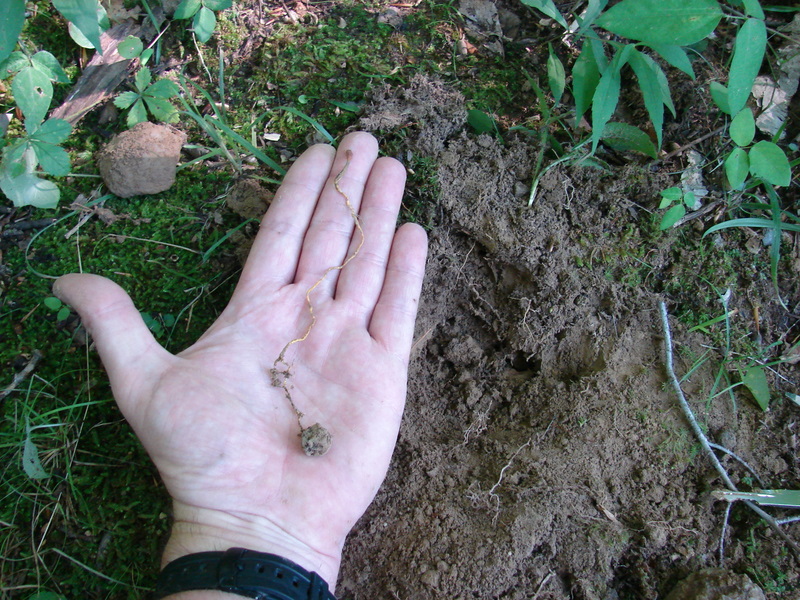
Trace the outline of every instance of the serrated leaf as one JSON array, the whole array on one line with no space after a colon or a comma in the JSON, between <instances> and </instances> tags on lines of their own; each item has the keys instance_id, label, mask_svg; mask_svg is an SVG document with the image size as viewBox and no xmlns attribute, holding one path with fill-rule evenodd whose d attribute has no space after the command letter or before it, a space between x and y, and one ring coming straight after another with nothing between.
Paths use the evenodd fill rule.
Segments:
<instances>
[{"instance_id":1,"label":"serrated leaf","mask_svg":"<svg viewBox=\"0 0 800 600\"><path fill-rule=\"evenodd\" d=\"M204 6L212 10L218 11L227 9L232 7L232 0L202 0Z\"/></svg>"},{"instance_id":2,"label":"serrated leaf","mask_svg":"<svg viewBox=\"0 0 800 600\"><path fill-rule=\"evenodd\" d=\"M725 172L732 189L741 190L750 170L750 164L747 152L741 148L735 148L726 159L724 163Z\"/></svg>"},{"instance_id":3,"label":"serrated leaf","mask_svg":"<svg viewBox=\"0 0 800 600\"><path fill-rule=\"evenodd\" d=\"M671 187L664 190L660 192L661 197L671 202L673 202L681 200L683 193L680 187Z\"/></svg>"},{"instance_id":4,"label":"serrated leaf","mask_svg":"<svg viewBox=\"0 0 800 600\"><path fill-rule=\"evenodd\" d=\"M662 218L659 229L663 231L672 227L681 219L685 216L686 212L685 206L681 203L671 207Z\"/></svg>"},{"instance_id":5,"label":"serrated leaf","mask_svg":"<svg viewBox=\"0 0 800 600\"><path fill-rule=\"evenodd\" d=\"M788 186L791 181L791 168L787 157L783 150L774 143L766 141L760 141L751 148L749 153L750 171L753 175L775 186Z\"/></svg>"},{"instance_id":6,"label":"serrated leaf","mask_svg":"<svg viewBox=\"0 0 800 600\"><path fill-rule=\"evenodd\" d=\"M523 4L524 4L538 10L547 16L557 21L560 25L566 29L568 25L566 21L554 4L553 0L521 0Z\"/></svg>"},{"instance_id":7,"label":"serrated leaf","mask_svg":"<svg viewBox=\"0 0 800 600\"><path fill-rule=\"evenodd\" d=\"M68 175L71 169L70 159L68 154L61 146L35 141L31 141L31 145L42 168L47 173L54 176L64 176Z\"/></svg>"},{"instance_id":8,"label":"serrated leaf","mask_svg":"<svg viewBox=\"0 0 800 600\"><path fill-rule=\"evenodd\" d=\"M731 112L728 96L728 91L727 87L718 82L710 82L709 88L712 99L719 109L724 113L730 115L732 111Z\"/></svg>"},{"instance_id":9,"label":"serrated leaf","mask_svg":"<svg viewBox=\"0 0 800 600\"><path fill-rule=\"evenodd\" d=\"M18 207L30 205L40 208L56 208L60 196L60 192L55 184L47 180L42 179L31 173L24 173L16 177L0 177L0 188L7 197Z\"/></svg>"},{"instance_id":10,"label":"serrated leaf","mask_svg":"<svg viewBox=\"0 0 800 600\"><path fill-rule=\"evenodd\" d=\"M148 95L160 98L168 99L177 96L180 92L179 86L174 82L168 79L160 79L147 88L146 93Z\"/></svg>"},{"instance_id":11,"label":"serrated leaf","mask_svg":"<svg viewBox=\"0 0 800 600\"><path fill-rule=\"evenodd\" d=\"M632 151L639 152L656 159L657 153L656 148L650 138L646 133L635 127L624 123L608 123L605 128L602 138L603 142L614 149L621 151Z\"/></svg>"},{"instance_id":12,"label":"serrated leaf","mask_svg":"<svg viewBox=\"0 0 800 600\"><path fill-rule=\"evenodd\" d=\"M767 38L766 26L763 20L750 18L742 26L736 36L729 74L728 91L728 101L731 114L737 113L744 107L751 92L756 77L760 69L766 48Z\"/></svg>"},{"instance_id":13,"label":"serrated leaf","mask_svg":"<svg viewBox=\"0 0 800 600\"><path fill-rule=\"evenodd\" d=\"M163 98L154 97L145 95L144 100L150 112L155 118L157 120L164 122L174 122L179 116L176 108L167 100Z\"/></svg>"},{"instance_id":14,"label":"serrated leaf","mask_svg":"<svg viewBox=\"0 0 800 600\"><path fill-rule=\"evenodd\" d=\"M53 81L61 83L67 83L71 80L64 71L56 58L49 52L43 50L36 53L31 59L32 66L43 72Z\"/></svg>"},{"instance_id":15,"label":"serrated leaf","mask_svg":"<svg viewBox=\"0 0 800 600\"><path fill-rule=\"evenodd\" d=\"M59 310L63 304L61 300L52 296L44 298L43 303L48 309L55 311Z\"/></svg>"},{"instance_id":16,"label":"serrated leaf","mask_svg":"<svg viewBox=\"0 0 800 600\"><path fill-rule=\"evenodd\" d=\"M589 29L592 26L599 15L605 8L608 3L608 0L589 0L585 11L580 20L580 27L578 31L575 35L576 39L582 37Z\"/></svg>"},{"instance_id":17,"label":"serrated leaf","mask_svg":"<svg viewBox=\"0 0 800 600\"><path fill-rule=\"evenodd\" d=\"M120 55L121 56L126 59L132 59L138 57L142 52L144 47L142 41L137 36L129 35L118 44L117 50Z\"/></svg>"},{"instance_id":18,"label":"serrated leaf","mask_svg":"<svg viewBox=\"0 0 800 600\"><path fill-rule=\"evenodd\" d=\"M51 144L60 144L68 138L72 131L72 125L68 122L62 119L52 118L46 121L31 134L32 139Z\"/></svg>"},{"instance_id":19,"label":"serrated leaf","mask_svg":"<svg viewBox=\"0 0 800 600\"><path fill-rule=\"evenodd\" d=\"M38 449L28 435L27 435L23 445L22 462L23 470L31 479L38 480L45 479L49 477L48 473L44 469L40 461Z\"/></svg>"},{"instance_id":20,"label":"serrated leaf","mask_svg":"<svg viewBox=\"0 0 800 600\"><path fill-rule=\"evenodd\" d=\"M173 15L173 19L189 19L193 17L202 6L201 0L182 0L176 9Z\"/></svg>"},{"instance_id":21,"label":"serrated leaf","mask_svg":"<svg viewBox=\"0 0 800 600\"><path fill-rule=\"evenodd\" d=\"M202 43L206 43L212 36L216 25L216 17L213 11L203 6L195 15L193 21L193 30L198 40Z\"/></svg>"},{"instance_id":22,"label":"serrated leaf","mask_svg":"<svg viewBox=\"0 0 800 600\"><path fill-rule=\"evenodd\" d=\"M590 105L600 79L600 71L594 55L593 44L584 42L580 55L573 65L572 76L573 95L575 99L576 121L576 126L579 125L581 118Z\"/></svg>"},{"instance_id":23,"label":"serrated leaf","mask_svg":"<svg viewBox=\"0 0 800 600\"><path fill-rule=\"evenodd\" d=\"M755 365L746 369L742 376L742 382L751 393L761 409L765 411L768 409L770 394L765 372L763 367L759 365Z\"/></svg>"},{"instance_id":24,"label":"serrated leaf","mask_svg":"<svg viewBox=\"0 0 800 600\"><path fill-rule=\"evenodd\" d=\"M765 19L765 15L763 10L760 4L760 0L743 0L745 12L748 16L754 17L758 19Z\"/></svg>"},{"instance_id":25,"label":"serrated leaf","mask_svg":"<svg viewBox=\"0 0 800 600\"><path fill-rule=\"evenodd\" d=\"M25 116L26 121L33 123L40 123L44 118L49 108L53 95L53 86L47 75L32 67L25 67L15 76L12 85L12 90L18 106Z\"/></svg>"},{"instance_id":26,"label":"serrated leaf","mask_svg":"<svg viewBox=\"0 0 800 600\"><path fill-rule=\"evenodd\" d=\"M471 109L467 111L467 122L478 134L487 133L492 133L495 129L494 121L491 116L482 111L475 109Z\"/></svg>"},{"instance_id":27,"label":"serrated leaf","mask_svg":"<svg viewBox=\"0 0 800 600\"><path fill-rule=\"evenodd\" d=\"M627 45L618 50L608 67L602 74L592 99L592 152L594 153L603 135L606 125L615 111L619 98L621 82L620 72L630 54L634 49L634 45Z\"/></svg>"},{"instance_id":28,"label":"serrated leaf","mask_svg":"<svg viewBox=\"0 0 800 600\"><path fill-rule=\"evenodd\" d=\"M719 5L715 0L623 0L599 17L596 24L618 35L643 42L647 44L663 44L683 46L694 44L708 36L716 27L723 15Z\"/></svg>"},{"instance_id":29,"label":"serrated leaf","mask_svg":"<svg viewBox=\"0 0 800 600\"><path fill-rule=\"evenodd\" d=\"M629 63L637 77L645 105L656 133L658 147L661 146L664 117L662 91L658 78L655 63L636 49L630 55Z\"/></svg>"},{"instance_id":30,"label":"serrated leaf","mask_svg":"<svg viewBox=\"0 0 800 600\"><path fill-rule=\"evenodd\" d=\"M695 74L690 60L685 50L681 46L666 44L651 44L650 47L666 61L670 65L679 69L688 75L694 80Z\"/></svg>"},{"instance_id":31,"label":"serrated leaf","mask_svg":"<svg viewBox=\"0 0 800 600\"><path fill-rule=\"evenodd\" d=\"M677 115L675 109L671 96L671 93L668 80L665 74L659 65L649 56L645 55L645 59L650 63L658 81L661 91L662 100L664 104L670 111L673 117Z\"/></svg>"},{"instance_id":32,"label":"serrated leaf","mask_svg":"<svg viewBox=\"0 0 800 600\"><path fill-rule=\"evenodd\" d=\"M746 106L735 116L731 122L729 129L729 133L732 140L739 146L747 146L753 141L755 133L755 121L751 109Z\"/></svg>"},{"instance_id":33,"label":"serrated leaf","mask_svg":"<svg viewBox=\"0 0 800 600\"><path fill-rule=\"evenodd\" d=\"M151 83L152 79L152 74L148 67L141 67L137 72L134 78L134 83L136 88L140 93L144 93L145 91Z\"/></svg>"},{"instance_id":34,"label":"serrated leaf","mask_svg":"<svg viewBox=\"0 0 800 600\"><path fill-rule=\"evenodd\" d=\"M100 54L102 51L100 37L102 31L101 24L102 18L105 14L105 11L97 0L52 0L53 5L90 43Z\"/></svg>"},{"instance_id":35,"label":"serrated leaf","mask_svg":"<svg viewBox=\"0 0 800 600\"><path fill-rule=\"evenodd\" d=\"M127 128L132 128L138 123L147 121L147 112L142 98L139 98L130 108L126 120Z\"/></svg>"},{"instance_id":36,"label":"serrated leaf","mask_svg":"<svg viewBox=\"0 0 800 600\"><path fill-rule=\"evenodd\" d=\"M24 23L25 13L25 0L7 0L4 7L0 13L0 60L3 60L11 54L16 45Z\"/></svg>"},{"instance_id":37,"label":"serrated leaf","mask_svg":"<svg viewBox=\"0 0 800 600\"><path fill-rule=\"evenodd\" d=\"M566 76L563 64L556 54L553 52L552 45L549 43L549 56L547 62L547 66L548 84L556 105L559 104L566 86Z\"/></svg>"},{"instance_id":38,"label":"serrated leaf","mask_svg":"<svg viewBox=\"0 0 800 600\"><path fill-rule=\"evenodd\" d=\"M122 93L114 99L113 104L118 108L123 110L128 108L136 101L141 98L141 94L132 91L128 91Z\"/></svg>"}]
</instances>

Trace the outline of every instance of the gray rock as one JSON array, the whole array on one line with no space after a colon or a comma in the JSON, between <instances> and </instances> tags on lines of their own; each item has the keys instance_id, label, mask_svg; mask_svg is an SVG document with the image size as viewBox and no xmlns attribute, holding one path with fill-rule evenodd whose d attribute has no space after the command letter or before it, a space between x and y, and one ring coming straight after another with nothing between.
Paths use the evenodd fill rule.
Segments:
<instances>
[{"instance_id":1,"label":"gray rock","mask_svg":"<svg viewBox=\"0 0 800 600\"><path fill-rule=\"evenodd\" d=\"M757 585L753 583L747 575L739 574L723 569L709 568L694 573L679 583L669 594L665 600L765 600L764 592Z\"/></svg>"}]
</instances>

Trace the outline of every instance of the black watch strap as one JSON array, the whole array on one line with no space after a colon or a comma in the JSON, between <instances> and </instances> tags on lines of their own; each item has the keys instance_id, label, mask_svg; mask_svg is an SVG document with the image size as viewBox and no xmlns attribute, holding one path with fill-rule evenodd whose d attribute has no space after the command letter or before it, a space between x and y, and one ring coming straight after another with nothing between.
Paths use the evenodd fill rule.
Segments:
<instances>
[{"instance_id":1,"label":"black watch strap","mask_svg":"<svg viewBox=\"0 0 800 600\"><path fill-rule=\"evenodd\" d=\"M336 600L325 581L315 572L310 572L293 562L280 556L238 548L231 548L224 552L205 552L187 555L170 562L159 575L154 596L157 600L176 593L194 590L214 590L227 592L258 600Z\"/></svg>"}]
</instances>

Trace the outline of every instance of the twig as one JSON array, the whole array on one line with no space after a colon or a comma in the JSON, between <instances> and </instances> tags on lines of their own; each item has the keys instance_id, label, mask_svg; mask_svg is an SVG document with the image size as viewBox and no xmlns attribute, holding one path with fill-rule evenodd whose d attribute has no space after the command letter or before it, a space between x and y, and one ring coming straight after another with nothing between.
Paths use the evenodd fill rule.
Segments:
<instances>
[{"instance_id":1,"label":"twig","mask_svg":"<svg viewBox=\"0 0 800 600\"><path fill-rule=\"evenodd\" d=\"M721 133L726 129L727 125L723 125L716 129L674 150L663 157L653 161L648 166L655 166L670 159L674 156L681 153L710 138Z\"/></svg>"},{"instance_id":2,"label":"twig","mask_svg":"<svg viewBox=\"0 0 800 600\"><path fill-rule=\"evenodd\" d=\"M18 388L19 384L26 379L37 366L43 357L43 354L38 350L34 350L30 359L23 369L18 372L14 377L10 385L1 391L0 392L0 403L9 395Z\"/></svg>"},{"instance_id":3,"label":"twig","mask_svg":"<svg viewBox=\"0 0 800 600\"><path fill-rule=\"evenodd\" d=\"M744 466L755 478L762 489L767 488L766 484L763 481L751 466L745 461L740 457L730 450L720 445L710 442L709 441L709 446L714 449L718 450L727 454Z\"/></svg>"}]
</instances>

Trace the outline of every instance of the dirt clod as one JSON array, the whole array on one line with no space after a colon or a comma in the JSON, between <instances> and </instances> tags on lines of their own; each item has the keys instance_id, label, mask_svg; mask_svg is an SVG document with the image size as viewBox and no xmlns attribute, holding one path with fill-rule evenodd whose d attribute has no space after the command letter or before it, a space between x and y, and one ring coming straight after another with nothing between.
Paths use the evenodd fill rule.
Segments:
<instances>
[{"instance_id":1,"label":"dirt clod","mask_svg":"<svg viewBox=\"0 0 800 600\"><path fill-rule=\"evenodd\" d=\"M679 583L664 600L764 600L765 596L760 587L753 583L747 575L734 573L728 570L711 568L702 570L694 573Z\"/></svg>"},{"instance_id":2,"label":"dirt clod","mask_svg":"<svg viewBox=\"0 0 800 600\"><path fill-rule=\"evenodd\" d=\"M311 456L321 456L327 453L331 445L332 437L329 431L318 423L304 429L301 434L301 445L306 455Z\"/></svg>"}]
</instances>

